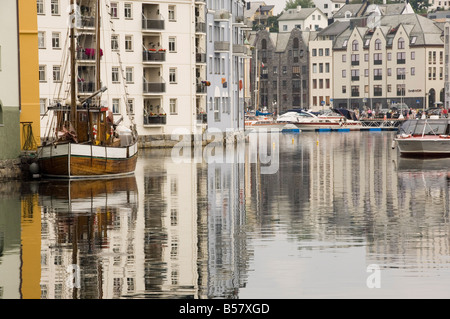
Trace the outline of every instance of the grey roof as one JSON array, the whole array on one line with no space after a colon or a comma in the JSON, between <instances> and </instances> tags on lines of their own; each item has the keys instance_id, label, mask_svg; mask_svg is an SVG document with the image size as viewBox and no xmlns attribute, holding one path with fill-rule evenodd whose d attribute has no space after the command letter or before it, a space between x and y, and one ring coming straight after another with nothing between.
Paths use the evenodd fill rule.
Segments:
<instances>
[{"instance_id":1,"label":"grey roof","mask_svg":"<svg viewBox=\"0 0 450 319\"><path fill-rule=\"evenodd\" d=\"M280 17L279 16L278 21L289 20L303 20L310 16L313 12L317 10L320 11L319 9L315 8L301 8L301 10L294 9L290 9L286 11L284 11Z\"/></svg>"},{"instance_id":2,"label":"grey roof","mask_svg":"<svg viewBox=\"0 0 450 319\"><path fill-rule=\"evenodd\" d=\"M247 17L252 17L259 8L261 6L266 6L266 3L263 1L251 1L253 2L249 2L251 8L247 9L247 5L245 5L244 16Z\"/></svg>"},{"instance_id":3,"label":"grey roof","mask_svg":"<svg viewBox=\"0 0 450 319\"><path fill-rule=\"evenodd\" d=\"M388 40L388 46L393 43L389 40L393 38L399 27L402 27L411 39L416 36L415 42L410 44L411 45L419 46L426 45L443 45L442 32L441 25L439 25L433 21L417 14L401 14L397 15L389 15L380 17L378 28L380 29ZM335 39L334 46L335 49L345 49L344 43L350 36L353 31L354 30L349 27L344 31ZM369 30L372 30L368 27L358 27L357 30L363 38L367 36Z\"/></svg>"},{"instance_id":4,"label":"grey roof","mask_svg":"<svg viewBox=\"0 0 450 319\"><path fill-rule=\"evenodd\" d=\"M441 19L450 18L450 11L435 11L437 12L429 13L428 13L427 17L430 19Z\"/></svg>"},{"instance_id":5,"label":"grey roof","mask_svg":"<svg viewBox=\"0 0 450 319\"><path fill-rule=\"evenodd\" d=\"M338 35L342 32L349 27L350 23L349 21L335 21L317 34L319 35L317 36L336 36Z\"/></svg>"},{"instance_id":6,"label":"grey roof","mask_svg":"<svg viewBox=\"0 0 450 319\"><path fill-rule=\"evenodd\" d=\"M362 3L360 4L347 4L341 7L333 16L333 18L345 18L345 14L346 12L350 12L353 18L354 17L355 17L357 12L358 12L363 4Z\"/></svg>"}]
</instances>

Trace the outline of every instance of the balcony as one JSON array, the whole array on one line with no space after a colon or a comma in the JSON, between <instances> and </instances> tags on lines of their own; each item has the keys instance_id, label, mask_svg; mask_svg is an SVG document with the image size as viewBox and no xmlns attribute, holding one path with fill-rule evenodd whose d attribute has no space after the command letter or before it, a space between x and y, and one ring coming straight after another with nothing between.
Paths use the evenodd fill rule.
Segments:
<instances>
[{"instance_id":1,"label":"balcony","mask_svg":"<svg viewBox=\"0 0 450 319\"><path fill-rule=\"evenodd\" d=\"M359 91L352 91L351 94L352 97L359 97Z\"/></svg>"},{"instance_id":2,"label":"balcony","mask_svg":"<svg viewBox=\"0 0 450 319\"><path fill-rule=\"evenodd\" d=\"M382 60L374 60L374 65L381 65L382 64Z\"/></svg>"},{"instance_id":3,"label":"balcony","mask_svg":"<svg viewBox=\"0 0 450 319\"><path fill-rule=\"evenodd\" d=\"M206 63L206 53L196 53L196 63Z\"/></svg>"},{"instance_id":4,"label":"balcony","mask_svg":"<svg viewBox=\"0 0 450 319\"><path fill-rule=\"evenodd\" d=\"M156 93L165 93L166 91L166 84L161 82L148 82L144 80L143 87L143 93L149 94Z\"/></svg>"},{"instance_id":5,"label":"balcony","mask_svg":"<svg viewBox=\"0 0 450 319\"><path fill-rule=\"evenodd\" d=\"M143 51L143 62L162 62L166 61L166 54L165 50L160 50L158 51L154 50L150 50L146 51Z\"/></svg>"},{"instance_id":6,"label":"balcony","mask_svg":"<svg viewBox=\"0 0 450 319\"><path fill-rule=\"evenodd\" d=\"M202 83L200 83L196 85L196 93L199 94L206 94L207 92L207 87Z\"/></svg>"},{"instance_id":7,"label":"balcony","mask_svg":"<svg viewBox=\"0 0 450 319\"><path fill-rule=\"evenodd\" d=\"M351 65L354 66L358 66L359 65L359 61L351 61Z\"/></svg>"},{"instance_id":8,"label":"balcony","mask_svg":"<svg viewBox=\"0 0 450 319\"><path fill-rule=\"evenodd\" d=\"M228 52L230 49L230 42L224 41L215 41L214 44L214 50L217 51L224 52Z\"/></svg>"},{"instance_id":9,"label":"balcony","mask_svg":"<svg viewBox=\"0 0 450 319\"><path fill-rule=\"evenodd\" d=\"M206 23L202 22L196 22L195 27L195 32L198 33L206 33Z\"/></svg>"},{"instance_id":10,"label":"balcony","mask_svg":"<svg viewBox=\"0 0 450 319\"><path fill-rule=\"evenodd\" d=\"M76 59L79 61L95 61L96 59L95 49L89 48L85 48L87 49L83 49L76 52ZM100 56L103 56L103 52L104 51L100 50Z\"/></svg>"},{"instance_id":11,"label":"balcony","mask_svg":"<svg viewBox=\"0 0 450 319\"><path fill-rule=\"evenodd\" d=\"M382 80L382 76L380 75L374 75L374 80Z\"/></svg>"},{"instance_id":12,"label":"balcony","mask_svg":"<svg viewBox=\"0 0 450 319\"><path fill-rule=\"evenodd\" d=\"M231 17L231 13L225 10L219 10L221 11L216 11L214 14L214 20L229 20Z\"/></svg>"},{"instance_id":13,"label":"balcony","mask_svg":"<svg viewBox=\"0 0 450 319\"><path fill-rule=\"evenodd\" d=\"M207 114L205 113L200 113L196 114L197 125L198 124L207 124Z\"/></svg>"},{"instance_id":14,"label":"balcony","mask_svg":"<svg viewBox=\"0 0 450 319\"><path fill-rule=\"evenodd\" d=\"M167 121L167 116L163 114L155 115L151 115L153 114L146 116L145 115L143 119L144 125L165 125Z\"/></svg>"},{"instance_id":15,"label":"balcony","mask_svg":"<svg viewBox=\"0 0 450 319\"><path fill-rule=\"evenodd\" d=\"M240 55L246 55L247 53L247 47L245 45L241 44L233 44L233 54Z\"/></svg>"},{"instance_id":16,"label":"balcony","mask_svg":"<svg viewBox=\"0 0 450 319\"><path fill-rule=\"evenodd\" d=\"M359 81L360 79L360 77L358 76L352 76L351 79L351 81Z\"/></svg>"},{"instance_id":17,"label":"balcony","mask_svg":"<svg viewBox=\"0 0 450 319\"><path fill-rule=\"evenodd\" d=\"M397 59L397 64L405 64L406 63L406 59Z\"/></svg>"},{"instance_id":18,"label":"balcony","mask_svg":"<svg viewBox=\"0 0 450 319\"><path fill-rule=\"evenodd\" d=\"M373 95L379 97L377 96L382 96L382 90L375 90L373 94Z\"/></svg>"},{"instance_id":19,"label":"balcony","mask_svg":"<svg viewBox=\"0 0 450 319\"><path fill-rule=\"evenodd\" d=\"M95 91L95 82L90 82L78 82L77 85L78 93L81 94L87 94L94 93Z\"/></svg>"},{"instance_id":20,"label":"balcony","mask_svg":"<svg viewBox=\"0 0 450 319\"><path fill-rule=\"evenodd\" d=\"M165 27L164 20L158 19L150 19L142 18L142 28L144 31L151 30L164 30Z\"/></svg>"},{"instance_id":21,"label":"balcony","mask_svg":"<svg viewBox=\"0 0 450 319\"><path fill-rule=\"evenodd\" d=\"M82 16L80 20L80 27L83 28L95 28L95 17L89 16Z\"/></svg>"},{"instance_id":22,"label":"balcony","mask_svg":"<svg viewBox=\"0 0 450 319\"><path fill-rule=\"evenodd\" d=\"M405 80L406 76L404 75L397 75L397 80Z\"/></svg>"}]
</instances>

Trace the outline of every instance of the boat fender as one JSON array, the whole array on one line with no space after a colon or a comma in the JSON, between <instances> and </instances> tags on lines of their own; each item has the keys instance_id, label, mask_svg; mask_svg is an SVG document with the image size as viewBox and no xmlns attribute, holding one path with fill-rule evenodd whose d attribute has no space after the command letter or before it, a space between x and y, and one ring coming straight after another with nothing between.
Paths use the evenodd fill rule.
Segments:
<instances>
[{"instance_id":1,"label":"boat fender","mask_svg":"<svg viewBox=\"0 0 450 319\"><path fill-rule=\"evenodd\" d=\"M409 138L413 135L409 134L406 134L404 133L399 136L402 138Z\"/></svg>"},{"instance_id":2,"label":"boat fender","mask_svg":"<svg viewBox=\"0 0 450 319\"><path fill-rule=\"evenodd\" d=\"M93 135L95 141L97 138L97 125L94 125L93 128Z\"/></svg>"},{"instance_id":3,"label":"boat fender","mask_svg":"<svg viewBox=\"0 0 450 319\"><path fill-rule=\"evenodd\" d=\"M450 135L439 135L440 138L444 138L449 139L450 137Z\"/></svg>"}]
</instances>

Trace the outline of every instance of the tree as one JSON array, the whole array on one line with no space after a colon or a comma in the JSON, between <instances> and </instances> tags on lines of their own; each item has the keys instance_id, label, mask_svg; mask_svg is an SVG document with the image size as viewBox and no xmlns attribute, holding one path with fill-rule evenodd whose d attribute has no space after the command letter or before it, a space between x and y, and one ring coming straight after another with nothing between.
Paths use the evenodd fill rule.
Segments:
<instances>
[{"instance_id":1,"label":"tree","mask_svg":"<svg viewBox=\"0 0 450 319\"><path fill-rule=\"evenodd\" d=\"M429 5L428 0L410 0L409 2L415 13L427 13Z\"/></svg>"},{"instance_id":2,"label":"tree","mask_svg":"<svg viewBox=\"0 0 450 319\"><path fill-rule=\"evenodd\" d=\"M284 10L293 9L298 8L296 7L300 5L303 8L311 8L315 5L314 4L312 0L287 0L285 6Z\"/></svg>"}]
</instances>

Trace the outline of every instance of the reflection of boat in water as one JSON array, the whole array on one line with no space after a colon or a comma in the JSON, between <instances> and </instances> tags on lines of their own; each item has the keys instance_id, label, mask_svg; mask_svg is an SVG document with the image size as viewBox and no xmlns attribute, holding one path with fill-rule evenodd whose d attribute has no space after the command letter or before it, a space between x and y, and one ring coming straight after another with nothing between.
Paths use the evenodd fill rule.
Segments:
<instances>
[{"instance_id":1,"label":"reflection of boat in water","mask_svg":"<svg viewBox=\"0 0 450 319\"><path fill-rule=\"evenodd\" d=\"M429 156L450 156L450 134L449 119L415 119L405 121L399 129L397 136L394 140L401 155L410 156L420 156L424 157Z\"/></svg>"},{"instance_id":2,"label":"reflection of boat in water","mask_svg":"<svg viewBox=\"0 0 450 319\"><path fill-rule=\"evenodd\" d=\"M406 172L435 173L440 171L449 172L450 175L450 157L430 158L401 157L398 157L397 170L399 172Z\"/></svg>"},{"instance_id":3,"label":"reflection of boat in water","mask_svg":"<svg viewBox=\"0 0 450 319\"><path fill-rule=\"evenodd\" d=\"M78 180L55 180L41 181L39 184L39 190L41 206L59 210L62 212L81 212L85 213L94 212L99 209L112 208L112 207L123 208L138 204L137 195L138 193L135 175L125 177L106 179Z\"/></svg>"}]
</instances>

